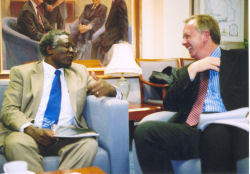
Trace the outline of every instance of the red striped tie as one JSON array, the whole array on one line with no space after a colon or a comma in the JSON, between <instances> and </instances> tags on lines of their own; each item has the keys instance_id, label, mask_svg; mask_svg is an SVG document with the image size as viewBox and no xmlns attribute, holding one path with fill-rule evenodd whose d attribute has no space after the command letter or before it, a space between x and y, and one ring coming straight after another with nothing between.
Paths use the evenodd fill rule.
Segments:
<instances>
[{"instance_id":1,"label":"red striped tie","mask_svg":"<svg viewBox=\"0 0 250 174\"><path fill-rule=\"evenodd\" d=\"M202 112L204 102L207 91L208 84L209 78L209 71L206 71L201 73L201 77L199 89L196 101L195 102L187 118L186 123L191 126L197 125L199 121L200 117L200 115Z\"/></svg>"}]
</instances>

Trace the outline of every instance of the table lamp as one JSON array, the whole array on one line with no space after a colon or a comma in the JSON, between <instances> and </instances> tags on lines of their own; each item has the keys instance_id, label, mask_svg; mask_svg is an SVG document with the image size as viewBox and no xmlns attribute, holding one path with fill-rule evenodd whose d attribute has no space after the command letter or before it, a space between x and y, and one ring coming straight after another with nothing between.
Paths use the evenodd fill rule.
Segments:
<instances>
[{"instance_id":1,"label":"table lamp","mask_svg":"<svg viewBox=\"0 0 250 174\"><path fill-rule=\"evenodd\" d=\"M133 55L133 50L131 45L127 43L121 43L117 44L114 44L111 49L111 55L109 64L107 66L104 71L104 75L118 76L121 77L117 82L116 84L120 89L123 95L122 99L127 99L129 93L130 87L129 82L123 77L136 76L143 73L142 72L142 71L135 61L135 57Z\"/></svg>"}]
</instances>

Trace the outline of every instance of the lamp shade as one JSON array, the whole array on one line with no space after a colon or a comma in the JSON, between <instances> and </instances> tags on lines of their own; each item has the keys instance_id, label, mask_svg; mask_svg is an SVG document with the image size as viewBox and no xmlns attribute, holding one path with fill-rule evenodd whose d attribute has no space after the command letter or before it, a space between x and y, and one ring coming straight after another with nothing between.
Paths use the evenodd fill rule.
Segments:
<instances>
[{"instance_id":1,"label":"lamp shade","mask_svg":"<svg viewBox=\"0 0 250 174\"><path fill-rule=\"evenodd\" d=\"M104 72L105 75L120 76L122 74L127 77L129 76L133 76L137 75L142 74L142 71L135 61L135 57L133 55L133 50L131 45L127 43L121 43L117 44L114 44L111 49L111 58L110 62L105 69Z\"/></svg>"}]
</instances>

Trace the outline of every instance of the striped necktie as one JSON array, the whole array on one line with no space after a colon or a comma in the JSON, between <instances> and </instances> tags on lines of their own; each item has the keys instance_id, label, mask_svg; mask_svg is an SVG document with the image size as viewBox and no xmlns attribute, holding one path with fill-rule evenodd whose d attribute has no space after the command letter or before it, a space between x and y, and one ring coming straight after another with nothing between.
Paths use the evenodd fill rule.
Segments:
<instances>
[{"instance_id":1,"label":"striped necktie","mask_svg":"<svg viewBox=\"0 0 250 174\"><path fill-rule=\"evenodd\" d=\"M209 71L204 71L206 72L202 72L201 75L200 84L198 94L195 102L187 118L186 123L191 126L194 126L198 124L200 117L200 115L202 112L204 102L207 91L209 78Z\"/></svg>"},{"instance_id":2,"label":"striped necktie","mask_svg":"<svg viewBox=\"0 0 250 174\"><path fill-rule=\"evenodd\" d=\"M44 28L43 22L42 22L40 14L40 10L39 6L35 7L37 8L37 18L42 27Z\"/></svg>"}]
</instances>

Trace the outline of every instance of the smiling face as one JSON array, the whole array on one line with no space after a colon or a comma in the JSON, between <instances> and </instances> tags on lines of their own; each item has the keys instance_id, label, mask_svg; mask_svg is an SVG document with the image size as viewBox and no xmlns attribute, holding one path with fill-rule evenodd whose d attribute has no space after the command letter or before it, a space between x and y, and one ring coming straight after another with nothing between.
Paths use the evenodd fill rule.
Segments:
<instances>
[{"instance_id":1,"label":"smiling face","mask_svg":"<svg viewBox=\"0 0 250 174\"><path fill-rule=\"evenodd\" d=\"M196 26L196 22L194 18L193 20L191 20L187 23L185 24L183 32L183 38L182 45L186 47L188 50L192 58L199 59L203 58L201 54L204 46L204 33L199 31Z\"/></svg>"},{"instance_id":2,"label":"smiling face","mask_svg":"<svg viewBox=\"0 0 250 174\"><path fill-rule=\"evenodd\" d=\"M49 55L46 59L46 62L50 64L56 68L56 69L61 68L66 68L70 67L74 58L75 52L74 45L72 39L67 35L59 35L61 36L56 36L55 43L56 41L54 48L49 47L47 48Z\"/></svg>"}]
</instances>

